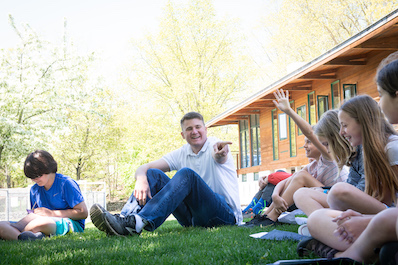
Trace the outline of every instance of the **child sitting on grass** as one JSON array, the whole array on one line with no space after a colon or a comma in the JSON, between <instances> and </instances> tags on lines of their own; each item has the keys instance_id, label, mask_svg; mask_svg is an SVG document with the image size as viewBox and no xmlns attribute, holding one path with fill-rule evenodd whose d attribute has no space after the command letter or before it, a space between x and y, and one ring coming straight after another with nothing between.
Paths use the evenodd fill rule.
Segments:
<instances>
[{"instance_id":1,"label":"child sitting on grass","mask_svg":"<svg viewBox=\"0 0 398 265\"><path fill-rule=\"evenodd\" d=\"M51 235L63 235L70 232L83 232L85 225L85 220L88 215L88 211L79 187L74 180L67 176L57 173L57 164L51 154L43 150L37 150L27 156L24 166L24 172L26 176L36 183L30 190L30 200L32 212L17 222L0 221L0 238L6 240L35 240Z\"/></svg>"},{"instance_id":2,"label":"child sitting on grass","mask_svg":"<svg viewBox=\"0 0 398 265\"><path fill-rule=\"evenodd\" d=\"M330 210L326 209L315 211L309 218L308 227L314 238L299 243L298 248L299 254L305 254L311 251L322 257L347 257L359 262L374 263L378 259L374 249L382 247L380 254L381 259L386 259L385 264L397 264L398 243L383 245L389 242L398 240L398 215L395 207L397 200L396 194L398 190L398 134L386 121L382 112L384 113L390 123L394 124L398 123L398 60L391 60L391 58L398 58L398 53L393 53L380 63L376 78L380 99L379 106L370 96L361 96L355 97L346 102L340 109L339 118L342 129L342 134L354 145L363 144L366 184L365 192L353 189L345 193L353 198L353 206L360 204L367 208L360 212L349 209ZM337 207L338 202L334 202Z\"/></svg>"},{"instance_id":3,"label":"child sitting on grass","mask_svg":"<svg viewBox=\"0 0 398 265\"><path fill-rule=\"evenodd\" d=\"M288 90L285 95L284 90L278 90L274 94L277 100L273 102L279 109L291 117L306 137L306 141L313 145L320 154L317 160L313 161L302 170L296 173L290 177L278 183L273 192L272 198L273 202L262 215L247 223L248 226L259 225L267 226L275 224L279 216L293 204L293 195L299 188L306 187L320 187L331 186L338 182L346 181L348 173L343 167L348 161L352 153L352 149L347 141L339 135L339 127L337 115L337 111L331 110L326 112L316 126L314 130L310 124L299 116L290 106ZM312 150L307 148L306 153L307 157L311 158L308 154Z\"/></svg>"}]
</instances>

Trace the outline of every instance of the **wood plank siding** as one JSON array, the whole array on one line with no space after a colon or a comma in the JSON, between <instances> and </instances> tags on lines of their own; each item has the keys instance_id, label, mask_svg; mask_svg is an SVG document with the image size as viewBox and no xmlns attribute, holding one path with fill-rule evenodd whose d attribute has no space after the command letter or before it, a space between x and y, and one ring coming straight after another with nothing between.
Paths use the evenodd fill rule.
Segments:
<instances>
[{"instance_id":1,"label":"wood plank siding","mask_svg":"<svg viewBox=\"0 0 398 265\"><path fill-rule=\"evenodd\" d=\"M289 117L286 117L287 139L276 139L278 160L274 156L274 135L279 135L279 114L284 113L276 109L272 101L274 97L272 93L277 89L289 90L291 103L294 110L305 105L306 118L309 122L309 102L308 97L310 93L315 99L315 111L316 121L318 121L318 96L327 96L327 109L340 106L336 101L342 102L344 98L344 87L356 87L356 95L367 94L378 100L377 88L374 80L377 67L381 60L393 52L398 51L398 10L397 10L338 46L255 94L241 102L234 107L215 117L206 124L209 127L237 124L243 120L247 120L249 130L248 137L251 144L250 121L250 115L259 114L260 132L261 165L251 166L251 158L249 165L241 168L241 155L239 155L237 172L240 178L246 174L251 176L251 181L256 184L250 184L252 188L241 188L240 192L250 193L249 201L258 187L252 176L255 172L262 176L280 169L292 172L298 170L304 165L309 164L302 147L304 143L304 136L299 134L296 125L290 127L294 129L293 140L289 132ZM291 142L296 142L296 155L292 157ZM332 98L332 84L334 84L335 92L339 91L339 97ZM273 115L278 118L278 126L273 126ZM239 154L243 150L241 142ZM249 144L249 151L254 147ZM241 198L242 204L247 200ZM278 130L276 133L273 128Z\"/></svg>"}]
</instances>

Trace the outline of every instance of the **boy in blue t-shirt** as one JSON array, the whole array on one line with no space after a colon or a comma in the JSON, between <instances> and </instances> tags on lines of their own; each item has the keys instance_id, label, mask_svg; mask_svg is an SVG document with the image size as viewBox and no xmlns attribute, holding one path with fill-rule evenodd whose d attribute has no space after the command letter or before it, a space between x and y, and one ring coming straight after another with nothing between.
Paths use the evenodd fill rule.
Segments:
<instances>
[{"instance_id":1,"label":"boy in blue t-shirt","mask_svg":"<svg viewBox=\"0 0 398 265\"><path fill-rule=\"evenodd\" d=\"M47 235L63 235L70 232L83 232L85 225L85 220L88 215L88 211L79 187L74 180L67 176L57 173L57 164L51 154L46 151L41 150L38 150L28 155L25 161L24 170L26 177L31 178L36 184L31 188L30 193L31 210L29 214L16 223L8 222L0 222L0 238L7 240L31 240L40 239Z\"/></svg>"}]
</instances>

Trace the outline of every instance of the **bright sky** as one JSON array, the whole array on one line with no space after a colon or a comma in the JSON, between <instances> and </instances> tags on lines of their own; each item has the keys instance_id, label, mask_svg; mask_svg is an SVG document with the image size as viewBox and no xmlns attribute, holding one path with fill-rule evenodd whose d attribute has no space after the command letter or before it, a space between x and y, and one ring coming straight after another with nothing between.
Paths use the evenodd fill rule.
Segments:
<instances>
[{"instance_id":1,"label":"bright sky","mask_svg":"<svg viewBox=\"0 0 398 265\"><path fill-rule=\"evenodd\" d=\"M138 0L0 0L0 48L9 48L14 46L18 40L9 23L8 18L9 13L13 16L16 24L27 23L44 39L52 41L62 41L64 17L67 19L69 36L82 52L90 52L94 51L101 52L107 59L112 58L115 63L125 57L125 52L128 47L130 39L140 37L148 31L156 30L159 19L162 15L163 9L168 0L150 0L146 1ZM269 0L214 0L217 15L239 18L242 26L249 33L259 25L259 20L267 10L266 5ZM185 0L176 0L183 2Z\"/></svg>"}]
</instances>

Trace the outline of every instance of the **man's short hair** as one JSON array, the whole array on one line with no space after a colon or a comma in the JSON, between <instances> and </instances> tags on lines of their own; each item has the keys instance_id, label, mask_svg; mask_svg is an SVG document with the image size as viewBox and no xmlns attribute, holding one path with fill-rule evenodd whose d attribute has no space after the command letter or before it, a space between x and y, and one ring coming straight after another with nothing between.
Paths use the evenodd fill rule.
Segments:
<instances>
[{"instance_id":1,"label":"man's short hair","mask_svg":"<svg viewBox=\"0 0 398 265\"><path fill-rule=\"evenodd\" d=\"M25 175L29 178L34 179L43 175L44 174L56 173L57 171L57 163L49 152L42 150L36 150L28 155L25 161L24 166L24 171Z\"/></svg>"},{"instance_id":2,"label":"man's short hair","mask_svg":"<svg viewBox=\"0 0 398 265\"><path fill-rule=\"evenodd\" d=\"M180 122L181 128L183 128L183 124L185 120L198 119L200 119L203 123L204 125L204 119L202 115L200 113L196 112L188 112L190 113L186 113L182 118Z\"/></svg>"}]
</instances>

